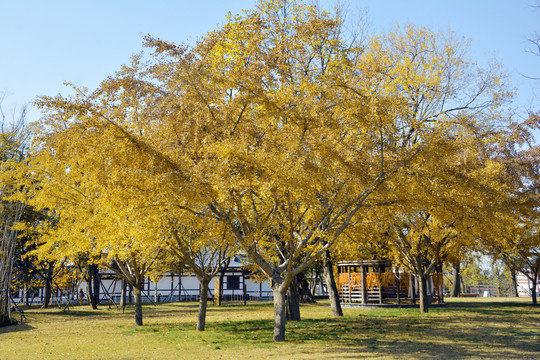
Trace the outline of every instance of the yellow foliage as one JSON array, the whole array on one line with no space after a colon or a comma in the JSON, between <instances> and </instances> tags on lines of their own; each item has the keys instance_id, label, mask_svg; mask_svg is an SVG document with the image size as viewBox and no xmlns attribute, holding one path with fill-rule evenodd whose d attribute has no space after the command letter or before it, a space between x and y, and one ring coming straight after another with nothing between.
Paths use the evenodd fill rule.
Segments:
<instances>
[{"instance_id":1,"label":"yellow foliage","mask_svg":"<svg viewBox=\"0 0 540 360\"><path fill-rule=\"evenodd\" d=\"M399 281L400 289L405 289L408 295L411 275L408 273L400 273L398 277L395 273L391 272L375 273L377 272L366 273L366 279L365 286L367 290L373 290L380 287L393 288L397 286ZM341 293L343 284L344 285L350 286L352 290L361 289L361 273L356 273L340 273L338 281L338 289Z\"/></svg>"},{"instance_id":2,"label":"yellow foliage","mask_svg":"<svg viewBox=\"0 0 540 360\"><path fill-rule=\"evenodd\" d=\"M292 278L347 235L347 231L366 222L385 222L382 232L411 215L413 223L440 204L430 221L431 236L446 239L455 237L452 201L466 200L474 187L444 187L459 181L470 169L469 184L478 179L489 185L490 178L501 170L494 164L481 168L475 160L480 152L475 140L480 128L488 130L502 117L499 105L508 95L495 68L483 72L463 56L467 44L448 34L435 34L423 28L408 27L374 39L365 44L344 42L340 18L299 2L261 1L254 10L228 18L226 25L206 35L194 47L180 46L147 36L145 45L154 49L154 57L148 63L138 56L90 93L78 88L74 97L44 97L37 103L44 111L36 139L40 153L36 160L43 178L44 196L35 202L57 209L62 225L49 231L57 237L52 246L66 253L83 250L122 260L150 261L159 249L180 250L185 262L208 247L223 249L227 245L246 254L283 291ZM171 241L180 225L194 230ZM427 230L410 226L412 237L421 238ZM454 200L440 201L447 190ZM465 211L473 211L475 207L469 202Z\"/></svg>"}]
</instances>

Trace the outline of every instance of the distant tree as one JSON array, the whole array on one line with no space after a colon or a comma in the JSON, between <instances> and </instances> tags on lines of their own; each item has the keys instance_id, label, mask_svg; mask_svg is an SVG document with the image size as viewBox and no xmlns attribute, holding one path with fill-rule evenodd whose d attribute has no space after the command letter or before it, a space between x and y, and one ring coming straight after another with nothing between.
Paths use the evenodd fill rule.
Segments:
<instances>
[{"instance_id":1,"label":"distant tree","mask_svg":"<svg viewBox=\"0 0 540 360\"><path fill-rule=\"evenodd\" d=\"M482 258L482 254L478 253L475 253L466 260L463 265L462 274L462 279L464 287L468 293L471 286L476 285L487 285L492 283L492 278L490 273L488 269L482 267L482 264L480 260Z\"/></svg>"},{"instance_id":2,"label":"distant tree","mask_svg":"<svg viewBox=\"0 0 540 360\"><path fill-rule=\"evenodd\" d=\"M40 233L37 230L42 222L49 221L45 212L36 211L32 206L27 206L26 210L21 218L21 225L17 245L17 256L14 263L14 274L19 280L19 284L26 286L31 286L36 284L36 276L39 280L44 290L42 308L48 308L51 300L53 288L53 282L55 275L61 269L55 269L56 265L56 261L52 259L40 260L34 253L39 244Z\"/></svg>"},{"instance_id":3,"label":"distant tree","mask_svg":"<svg viewBox=\"0 0 540 360\"><path fill-rule=\"evenodd\" d=\"M490 265L491 265L490 269L493 280L496 283L499 296L517 296L517 291L514 283L512 277L511 272L506 265L504 261L501 260L491 259Z\"/></svg>"}]
</instances>

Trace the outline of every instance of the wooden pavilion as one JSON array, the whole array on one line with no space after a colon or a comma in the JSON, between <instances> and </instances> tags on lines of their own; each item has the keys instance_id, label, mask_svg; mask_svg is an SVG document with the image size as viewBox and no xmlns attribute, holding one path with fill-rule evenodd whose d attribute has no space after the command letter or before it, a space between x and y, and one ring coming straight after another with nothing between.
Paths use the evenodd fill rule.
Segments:
<instances>
[{"instance_id":1,"label":"wooden pavilion","mask_svg":"<svg viewBox=\"0 0 540 360\"><path fill-rule=\"evenodd\" d=\"M338 262L338 288L341 303L345 305L398 305L415 304L418 297L418 283L414 275L394 269L390 260L363 260L357 261ZM436 272L428 280L427 289L430 303L442 304L444 300L443 295L443 285L442 268L438 268Z\"/></svg>"}]
</instances>

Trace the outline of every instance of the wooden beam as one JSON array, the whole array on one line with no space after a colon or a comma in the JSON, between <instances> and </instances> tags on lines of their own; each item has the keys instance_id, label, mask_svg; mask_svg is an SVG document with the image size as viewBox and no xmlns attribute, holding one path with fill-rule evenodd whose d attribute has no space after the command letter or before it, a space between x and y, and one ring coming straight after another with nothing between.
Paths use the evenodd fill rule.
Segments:
<instances>
[{"instance_id":1,"label":"wooden beam","mask_svg":"<svg viewBox=\"0 0 540 360\"><path fill-rule=\"evenodd\" d=\"M367 295L366 282L366 265L361 265L361 282L362 294L362 298L361 300L362 304L367 304L367 299L368 299Z\"/></svg>"}]
</instances>

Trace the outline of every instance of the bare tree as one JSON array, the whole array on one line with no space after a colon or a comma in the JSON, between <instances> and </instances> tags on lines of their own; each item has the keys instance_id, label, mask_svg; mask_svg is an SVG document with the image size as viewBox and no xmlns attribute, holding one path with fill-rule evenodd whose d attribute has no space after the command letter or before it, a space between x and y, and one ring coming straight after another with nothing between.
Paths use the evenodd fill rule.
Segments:
<instances>
[{"instance_id":1,"label":"bare tree","mask_svg":"<svg viewBox=\"0 0 540 360\"><path fill-rule=\"evenodd\" d=\"M532 34L527 38L527 42L529 46L527 47L526 51L532 54L540 57L540 31L538 31L533 34ZM537 0L535 4L531 5L535 10L540 11L540 0ZM537 76L523 75L527 78L535 80L540 80L540 77Z\"/></svg>"}]
</instances>

